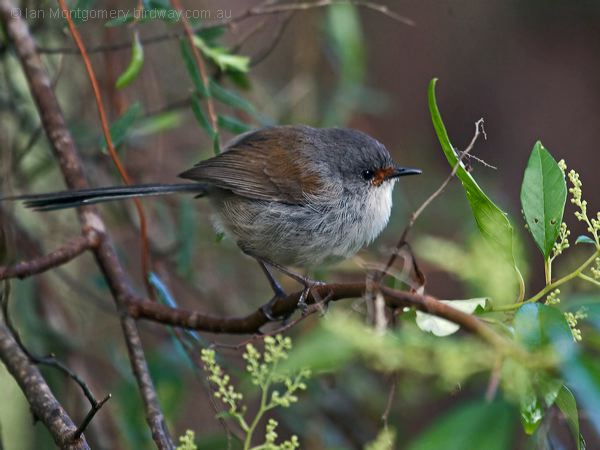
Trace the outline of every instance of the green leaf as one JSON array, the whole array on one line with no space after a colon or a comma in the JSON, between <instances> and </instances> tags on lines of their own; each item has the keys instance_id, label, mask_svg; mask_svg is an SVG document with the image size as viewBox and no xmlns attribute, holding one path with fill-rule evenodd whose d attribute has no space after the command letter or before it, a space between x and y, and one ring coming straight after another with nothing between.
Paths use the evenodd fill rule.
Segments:
<instances>
[{"instance_id":1,"label":"green leaf","mask_svg":"<svg viewBox=\"0 0 600 450\"><path fill-rule=\"evenodd\" d=\"M206 97L206 90L202 81L201 76L189 45L183 38L180 42L180 47L182 56L184 60L185 65L189 75L195 88L202 96Z\"/></svg>"},{"instance_id":2,"label":"green leaf","mask_svg":"<svg viewBox=\"0 0 600 450\"><path fill-rule=\"evenodd\" d=\"M216 40L223 36L226 31L226 26L212 26L205 28L201 28L194 33L209 45L215 46Z\"/></svg>"},{"instance_id":3,"label":"green leaf","mask_svg":"<svg viewBox=\"0 0 600 450\"><path fill-rule=\"evenodd\" d=\"M482 190L461 162L455 174L460 180L464 188L476 222L480 231L487 241L499 251L509 261L514 265L512 227L505 213L496 206ZM432 121L444 153L451 167L455 167L458 161L458 156L450 141L437 106L435 96L435 86L437 79L430 81L428 93L429 97L429 105Z\"/></svg>"},{"instance_id":4,"label":"green leaf","mask_svg":"<svg viewBox=\"0 0 600 450\"><path fill-rule=\"evenodd\" d=\"M474 218L481 233L490 244L514 267L518 277L522 279L515 262L513 251L513 229L505 213L492 202L479 186L469 172L465 169L464 164L460 161L455 174L460 180L465 190L467 199L471 207ZM436 102L435 93L435 86L438 79L431 79L428 90L428 100L431 117L438 138L444 153L451 167L455 167L458 162L458 156L450 141Z\"/></svg>"},{"instance_id":5,"label":"green leaf","mask_svg":"<svg viewBox=\"0 0 600 450\"><path fill-rule=\"evenodd\" d=\"M119 77L116 82L116 87L120 89L128 85L136 79L141 70L144 60L144 56L143 47L140 41L138 32L135 32L132 47L132 53L130 63L126 69Z\"/></svg>"},{"instance_id":6,"label":"green leaf","mask_svg":"<svg viewBox=\"0 0 600 450\"><path fill-rule=\"evenodd\" d=\"M558 407L565 417L575 440L578 450L582 449L582 438L580 434L579 417L576 401L571 391L567 387L563 385L558 394L555 401L556 406Z\"/></svg>"},{"instance_id":7,"label":"green leaf","mask_svg":"<svg viewBox=\"0 0 600 450\"><path fill-rule=\"evenodd\" d=\"M593 239L586 235L581 235L579 236L578 236L575 242L575 244L588 244L595 245L595 241Z\"/></svg>"},{"instance_id":8,"label":"green leaf","mask_svg":"<svg viewBox=\"0 0 600 450\"><path fill-rule=\"evenodd\" d=\"M210 82L210 91L213 96L222 103L237 109L244 111L253 116L256 116L256 110L253 104L236 93L223 87L211 79Z\"/></svg>"},{"instance_id":9,"label":"green leaf","mask_svg":"<svg viewBox=\"0 0 600 450\"><path fill-rule=\"evenodd\" d=\"M131 135L139 136L143 136L155 134L167 131L176 128L182 124L183 118L182 112L176 111L165 111L165 112L158 114L152 116L139 121L139 123L135 125Z\"/></svg>"},{"instance_id":10,"label":"green leaf","mask_svg":"<svg viewBox=\"0 0 600 450\"><path fill-rule=\"evenodd\" d=\"M211 124L202 107L202 101L200 96L196 91L192 95L192 101L191 105L194 115L201 127L208 135L212 140L216 134Z\"/></svg>"},{"instance_id":11,"label":"green leaf","mask_svg":"<svg viewBox=\"0 0 600 450\"><path fill-rule=\"evenodd\" d=\"M227 115L218 115L218 124L220 128L225 129L235 134L240 134L252 130L253 128L252 126L240 120L235 117Z\"/></svg>"},{"instance_id":12,"label":"green leaf","mask_svg":"<svg viewBox=\"0 0 600 450\"><path fill-rule=\"evenodd\" d=\"M545 259L548 259L558 236L562 221L567 194L567 188L564 174L552 156L540 141L536 141L532 151L524 175L520 194L523 211L528 228Z\"/></svg>"},{"instance_id":13,"label":"green leaf","mask_svg":"<svg viewBox=\"0 0 600 450\"><path fill-rule=\"evenodd\" d=\"M132 126L140 116L142 112L142 107L137 101L129 107L125 113L111 124L110 129L110 134L115 148L119 146L127 137ZM101 146L103 152L107 151L106 144L102 138L103 145L102 143Z\"/></svg>"},{"instance_id":14,"label":"green leaf","mask_svg":"<svg viewBox=\"0 0 600 450\"><path fill-rule=\"evenodd\" d=\"M507 404L499 402L495 403L476 402L456 407L439 419L406 448L410 450L507 450L511 449L512 434L514 426L512 408Z\"/></svg>"},{"instance_id":15,"label":"green leaf","mask_svg":"<svg viewBox=\"0 0 600 450\"><path fill-rule=\"evenodd\" d=\"M245 73L248 72L250 58L246 56L235 55L230 53L227 49L220 47L210 47L202 38L197 35L192 37L194 45L200 49L204 55L212 61L223 71L231 70Z\"/></svg>"}]
</instances>

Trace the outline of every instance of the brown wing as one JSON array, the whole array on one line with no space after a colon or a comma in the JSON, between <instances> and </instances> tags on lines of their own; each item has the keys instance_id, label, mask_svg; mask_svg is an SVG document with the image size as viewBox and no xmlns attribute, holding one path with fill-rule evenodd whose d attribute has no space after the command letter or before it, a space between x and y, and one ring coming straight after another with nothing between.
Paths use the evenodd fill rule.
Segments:
<instances>
[{"instance_id":1,"label":"brown wing","mask_svg":"<svg viewBox=\"0 0 600 450\"><path fill-rule=\"evenodd\" d=\"M319 176L312 170L310 162L297 149L299 145L311 145L307 142L303 142L304 133L300 127L274 127L259 130L242 135L230 143L225 151L219 155L199 163L192 168L182 173L180 177L200 182L205 182L249 198L293 204L306 204L306 194L315 194L320 188Z\"/></svg>"}]
</instances>

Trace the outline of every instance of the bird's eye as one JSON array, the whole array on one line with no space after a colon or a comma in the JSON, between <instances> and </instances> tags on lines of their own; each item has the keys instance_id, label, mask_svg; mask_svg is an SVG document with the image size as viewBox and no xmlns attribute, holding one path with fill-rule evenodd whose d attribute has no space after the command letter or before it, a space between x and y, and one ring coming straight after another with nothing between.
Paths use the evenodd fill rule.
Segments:
<instances>
[{"instance_id":1,"label":"bird's eye","mask_svg":"<svg viewBox=\"0 0 600 450\"><path fill-rule=\"evenodd\" d=\"M362 178L367 181L371 180L374 176L374 171L370 170L364 170L361 174Z\"/></svg>"}]
</instances>

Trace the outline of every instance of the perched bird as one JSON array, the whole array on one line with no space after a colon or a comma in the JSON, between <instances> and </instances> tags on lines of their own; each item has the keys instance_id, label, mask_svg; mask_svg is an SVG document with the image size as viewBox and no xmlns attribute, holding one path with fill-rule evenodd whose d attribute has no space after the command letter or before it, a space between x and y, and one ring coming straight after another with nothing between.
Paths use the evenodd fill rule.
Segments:
<instances>
[{"instance_id":1,"label":"perched bird","mask_svg":"<svg viewBox=\"0 0 600 450\"><path fill-rule=\"evenodd\" d=\"M243 252L253 257L260 263L275 293L275 299L285 294L269 270L274 267L307 285L307 280L288 270L286 266L308 267L350 257L380 234L389 220L392 206L392 190L399 177L422 173L417 169L405 168L396 164L385 147L375 139L357 130L344 128L316 128L300 125L296 126L275 126L245 133L230 141L221 154L200 162L179 176L194 182L185 184L157 184L98 188L14 197L9 199L25 201L25 205L41 212L127 198L186 192L209 198L216 212L218 228L234 240Z\"/></svg>"}]
</instances>

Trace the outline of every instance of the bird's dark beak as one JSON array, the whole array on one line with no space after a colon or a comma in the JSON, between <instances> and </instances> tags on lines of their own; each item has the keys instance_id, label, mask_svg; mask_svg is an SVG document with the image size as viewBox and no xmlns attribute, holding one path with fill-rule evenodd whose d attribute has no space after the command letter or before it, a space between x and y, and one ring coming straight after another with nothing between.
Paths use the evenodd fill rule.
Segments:
<instances>
[{"instance_id":1,"label":"bird's dark beak","mask_svg":"<svg viewBox=\"0 0 600 450\"><path fill-rule=\"evenodd\" d=\"M403 176L412 175L417 175L422 173L423 172L419 169L413 168L408 168L397 165L393 167L393 169L389 174L387 178L395 178Z\"/></svg>"}]
</instances>

